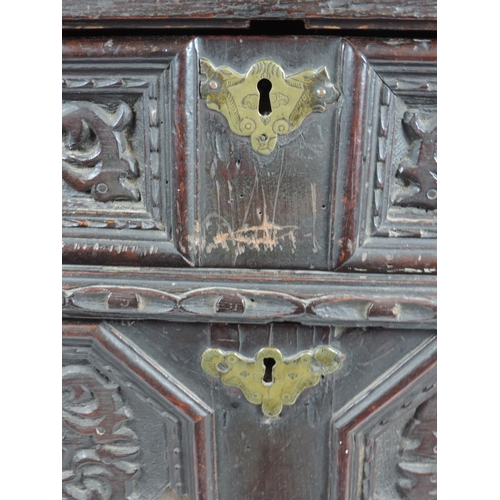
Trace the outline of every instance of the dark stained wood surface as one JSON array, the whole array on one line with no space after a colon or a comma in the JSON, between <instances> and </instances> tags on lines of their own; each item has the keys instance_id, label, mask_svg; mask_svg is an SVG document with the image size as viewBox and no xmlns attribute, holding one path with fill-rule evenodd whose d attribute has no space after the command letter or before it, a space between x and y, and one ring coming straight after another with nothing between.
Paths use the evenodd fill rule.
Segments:
<instances>
[{"instance_id":1,"label":"dark stained wood surface","mask_svg":"<svg viewBox=\"0 0 500 500\"><path fill-rule=\"evenodd\" d=\"M213 430L213 410L197 398L175 379L168 376L156 365L154 360L140 351L115 329L106 325L89 325L85 327L66 324L63 330L63 475L63 499L76 499L84 492L88 495L108 493L113 500L122 500L134 492L142 498L164 498L184 499L189 498L216 499L212 460L213 447L210 443ZM126 464L125 459L134 460Z\"/></svg>"},{"instance_id":2,"label":"dark stained wood surface","mask_svg":"<svg viewBox=\"0 0 500 500\"><path fill-rule=\"evenodd\" d=\"M117 499L122 491L134 492L140 499L172 498L253 500L267 497L294 500L326 498L353 499L358 484L363 484L363 492L380 493L378 477L385 477L384 500L399 500L400 484L408 486L400 465L412 463L428 451L425 444L413 453L400 454L415 431L413 421L421 415L421 433L433 425L433 406L424 405L435 393L435 333L430 330L347 329L340 334L332 327L303 326L292 323L277 325L238 325L139 321L133 322L67 323L63 329L64 400L66 481L63 487L68 499L74 486L91 492L96 483L109 486ZM200 366L200 356L207 347L223 348L251 358L262 346L272 345L288 356L325 343L337 349L347 357L340 370L302 393L294 404L284 407L278 419L268 419L259 406L249 403L238 388L226 386L205 374ZM127 445L130 466L106 484L106 476L119 461L106 451L106 443L118 446L110 449L114 454ZM101 405L107 402L106 421L96 425L92 419L101 415ZM85 397L95 401L94 413L85 414ZM93 450L92 461L81 462L82 449ZM93 482L85 480L94 470Z\"/></svg>"},{"instance_id":3,"label":"dark stained wood surface","mask_svg":"<svg viewBox=\"0 0 500 500\"><path fill-rule=\"evenodd\" d=\"M86 180L77 193L66 181L63 192L63 261L82 264L90 263L134 265L192 266L196 256L190 237L194 231L194 170L192 163L194 132L185 111L184 103L192 100L194 68L193 54L187 38L150 40L146 43L139 39L126 38L118 40L65 41L63 45L63 99L67 109L80 108L106 118L98 130L88 119L85 126L90 130L87 140L72 144L71 129L63 125L63 143L69 160L63 161L63 172L69 171L78 179ZM134 163L135 179L123 179L124 173L116 168L125 158ZM118 109L126 109L130 115L127 125L112 125ZM97 146L110 150L105 162L96 162L94 150ZM101 179L107 168L111 168L115 184L104 184ZM124 186L135 195L126 197L122 193ZM74 123L77 110L68 115ZM89 161L96 163L89 174ZM112 128L120 127L119 133ZM71 154L78 160L73 162Z\"/></svg>"},{"instance_id":4,"label":"dark stained wood surface","mask_svg":"<svg viewBox=\"0 0 500 500\"><path fill-rule=\"evenodd\" d=\"M436 498L436 232L437 200L436 41L405 32L403 38L308 36L230 36L229 30L215 36L133 36L133 28L182 28L189 35L197 28L246 28L255 20L269 20L267 35L272 35L273 20L303 21L306 28L334 28L435 30L435 3L430 1L339 2L311 1L278 4L267 2L166 2L110 0L82 3L64 0L63 25L68 28L131 28L127 36L63 38L63 499L162 500L419 500ZM206 104L211 81L201 73L201 58L243 76L259 59L273 60L287 76L323 68L339 98L305 118L297 130L279 137L274 151L265 157L255 152L249 138L233 133L225 116ZM266 417L260 405L250 403L239 387L226 385L201 369L202 354L210 347L253 359L262 347L272 347L287 357L322 346L330 347L343 355L341 367L302 391L293 405L284 404L278 419ZM263 382L273 382L273 368L266 366Z\"/></svg>"},{"instance_id":5,"label":"dark stained wood surface","mask_svg":"<svg viewBox=\"0 0 500 500\"><path fill-rule=\"evenodd\" d=\"M364 276L311 272L297 275L292 272L225 270L170 270L157 268L137 270L133 268L111 269L92 267L67 267L63 274L63 313L65 317L93 317L123 319L166 319L186 321L239 322L297 321L305 324L372 325L391 327L409 326L433 328L436 323L436 282L433 276Z\"/></svg>"},{"instance_id":6,"label":"dark stained wood surface","mask_svg":"<svg viewBox=\"0 0 500 500\"><path fill-rule=\"evenodd\" d=\"M403 3L397 0L373 1L350 0L346 2L322 0L309 0L298 2L278 2L267 0L256 3L243 0L221 1L210 3L191 0L181 2L170 0L160 3L152 0L128 2L121 0L90 1L82 4L76 0L64 0L62 10L64 27L133 27L216 28L247 27L250 20L306 20L306 27L329 29L349 28L368 29L378 28L401 29L436 29L436 2L432 0L410 0Z\"/></svg>"},{"instance_id":7,"label":"dark stained wood surface","mask_svg":"<svg viewBox=\"0 0 500 500\"><path fill-rule=\"evenodd\" d=\"M431 41L348 39L332 37L292 37L276 38L220 36L191 39L150 38L146 39L120 38L65 40L63 93L65 98L64 159L64 262L73 264L144 265L338 270L346 272L436 273L437 144L436 111L436 44ZM324 107L324 113L311 113L295 132L278 137L277 147L266 157L253 151L249 139L231 132L226 117L210 108L200 94L200 59L205 58L217 67L226 65L242 75L261 57L274 58L286 74L323 68L340 98ZM97 163L92 147L106 141L107 158ZM130 115L124 123L115 122L121 109ZM83 126L83 113L93 117L96 124ZM134 164L133 177L124 167ZM102 183L103 174L111 180Z\"/></svg>"}]
</instances>

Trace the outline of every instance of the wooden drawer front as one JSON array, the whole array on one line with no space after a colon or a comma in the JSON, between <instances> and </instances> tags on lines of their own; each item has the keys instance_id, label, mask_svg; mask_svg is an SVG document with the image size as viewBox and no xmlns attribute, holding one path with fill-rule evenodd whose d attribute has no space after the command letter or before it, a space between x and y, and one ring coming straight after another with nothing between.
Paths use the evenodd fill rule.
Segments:
<instances>
[{"instance_id":1,"label":"wooden drawer front","mask_svg":"<svg viewBox=\"0 0 500 500\"><path fill-rule=\"evenodd\" d=\"M67 263L334 270L348 272L431 273L436 271L435 233L437 200L436 127L436 47L432 41L342 39L333 37L286 37L271 39L244 37L204 37L192 40L178 39L68 41L65 45L63 128L64 258ZM276 90L255 89L256 83L273 80Z\"/></svg>"},{"instance_id":2,"label":"wooden drawer front","mask_svg":"<svg viewBox=\"0 0 500 500\"><path fill-rule=\"evenodd\" d=\"M132 40L108 41L67 42L64 47L63 83L63 255L65 262L111 264L182 266L193 263L187 243L192 223L189 203L193 202L185 159L188 140L184 103L186 91L184 86L187 42L159 40L155 44Z\"/></svg>"},{"instance_id":3,"label":"wooden drawer front","mask_svg":"<svg viewBox=\"0 0 500 500\"><path fill-rule=\"evenodd\" d=\"M362 489L364 498L399 499L403 493L409 498L421 499L435 489L435 393L435 333L420 330L352 329L292 324L244 325L147 322L67 323L63 330L63 491L66 498L78 498L76 492L107 491L111 499L122 499L130 495L146 500L159 498L201 500L220 499L286 498L290 500L319 499L351 499ZM266 417L260 404L251 404L238 387L226 385L203 371L199 362L206 348L219 349L249 358L268 345L289 356L321 346L331 346L343 355L342 366L333 374L323 376L317 385L304 389L293 404L284 404L279 418Z\"/></svg>"}]
</instances>

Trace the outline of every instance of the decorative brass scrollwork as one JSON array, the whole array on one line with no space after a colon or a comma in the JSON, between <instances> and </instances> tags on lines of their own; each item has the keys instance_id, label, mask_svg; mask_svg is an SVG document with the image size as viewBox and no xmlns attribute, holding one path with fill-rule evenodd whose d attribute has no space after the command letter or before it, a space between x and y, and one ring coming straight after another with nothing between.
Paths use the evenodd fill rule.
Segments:
<instances>
[{"instance_id":1,"label":"decorative brass scrollwork","mask_svg":"<svg viewBox=\"0 0 500 500\"><path fill-rule=\"evenodd\" d=\"M275 149L278 135L285 135L295 130L311 112L323 112L328 104L338 99L339 93L330 81L326 66L316 70L306 70L287 77L279 64L267 59L261 60L252 65L246 75L239 74L227 66L215 67L209 60L201 58L200 63L200 72L205 79L200 86L201 97L206 100L209 108L220 112L225 116L232 131L240 136L250 136L252 147L259 154L268 155Z\"/></svg>"},{"instance_id":2,"label":"decorative brass scrollwork","mask_svg":"<svg viewBox=\"0 0 500 500\"><path fill-rule=\"evenodd\" d=\"M345 356L328 346L321 346L311 351L303 351L294 356L285 358L278 349L271 347L266 347L260 350L253 359L244 357L235 352L225 352L219 349L208 348L203 354L201 360L201 365L204 371L213 377L220 378L225 385L239 387L248 401L254 404L262 404L263 413L269 417L278 417L282 410L282 405L292 405L304 389L316 385L322 376L335 372L340 366Z\"/></svg>"}]
</instances>

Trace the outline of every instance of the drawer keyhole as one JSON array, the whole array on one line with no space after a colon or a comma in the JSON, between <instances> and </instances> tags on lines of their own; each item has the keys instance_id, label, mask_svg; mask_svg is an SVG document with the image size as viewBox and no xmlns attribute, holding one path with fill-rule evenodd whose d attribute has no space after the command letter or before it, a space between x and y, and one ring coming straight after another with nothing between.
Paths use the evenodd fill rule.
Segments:
<instances>
[{"instance_id":1,"label":"drawer keyhole","mask_svg":"<svg viewBox=\"0 0 500 500\"><path fill-rule=\"evenodd\" d=\"M269 115L272 113L270 98L270 92L272 88L272 84L270 80L265 78L258 81L257 88L260 94L259 101L259 113L264 116Z\"/></svg>"},{"instance_id":2,"label":"drawer keyhole","mask_svg":"<svg viewBox=\"0 0 500 500\"><path fill-rule=\"evenodd\" d=\"M265 371L263 379L263 383L264 382L268 384L273 382L272 371L273 368L276 363L275 359L270 357L266 358L264 358L263 361L265 367Z\"/></svg>"}]
</instances>

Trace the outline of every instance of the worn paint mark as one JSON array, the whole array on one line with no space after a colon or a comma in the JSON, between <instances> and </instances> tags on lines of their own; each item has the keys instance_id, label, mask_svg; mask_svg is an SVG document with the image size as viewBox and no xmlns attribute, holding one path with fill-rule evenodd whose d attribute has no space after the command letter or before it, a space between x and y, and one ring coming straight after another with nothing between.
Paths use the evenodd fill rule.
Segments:
<instances>
[{"instance_id":1,"label":"worn paint mark","mask_svg":"<svg viewBox=\"0 0 500 500\"><path fill-rule=\"evenodd\" d=\"M219 247L229 251L231 246L235 251L236 255L241 255L247 249L258 250L274 250L280 243L287 240L291 242L293 252L296 248L296 237L295 232L299 227L293 225L283 226L269 221L264 211L264 218L260 225L249 226L245 224L240 229L234 230L226 220L218 217L221 229L215 234L211 243L207 243L205 238L201 239L204 246L204 250L208 253ZM212 216L208 216L204 223L204 228L209 227Z\"/></svg>"}]
</instances>

